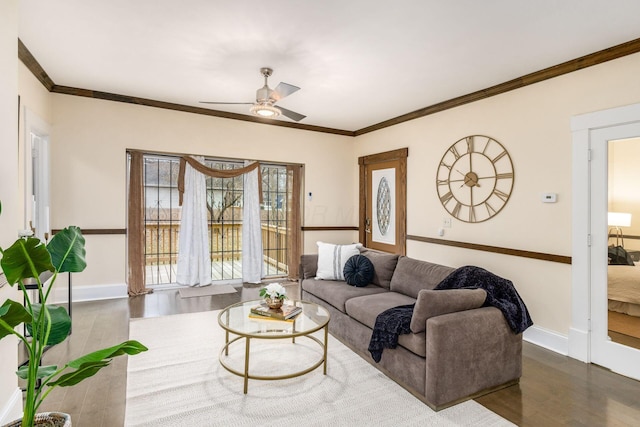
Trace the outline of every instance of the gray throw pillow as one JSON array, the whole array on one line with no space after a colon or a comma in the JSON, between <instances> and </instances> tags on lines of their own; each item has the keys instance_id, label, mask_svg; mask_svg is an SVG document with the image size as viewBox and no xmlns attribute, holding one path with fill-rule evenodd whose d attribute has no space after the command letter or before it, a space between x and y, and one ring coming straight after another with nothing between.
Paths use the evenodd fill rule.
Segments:
<instances>
[{"instance_id":1,"label":"gray throw pillow","mask_svg":"<svg viewBox=\"0 0 640 427\"><path fill-rule=\"evenodd\" d=\"M400 256L390 284L390 290L410 296L413 298L417 298L420 291L424 289L433 289L444 279L455 270L454 268L425 261L419 260L404 256Z\"/></svg>"},{"instance_id":2,"label":"gray throw pillow","mask_svg":"<svg viewBox=\"0 0 640 427\"><path fill-rule=\"evenodd\" d=\"M482 307L486 299L486 291L482 289L463 289L441 290L428 290L424 289L419 292L410 325L410 328L413 333L418 333L426 330L426 322L429 318L445 314Z\"/></svg>"},{"instance_id":3,"label":"gray throw pillow","mask_svg":"<svg viewBox=\"0 0 640 427\"><path fill-rule=\"evenodd\" d=\"M361 254L367 257L372 262L374 269L373 277L370 283L380 286L389 290L392 277L398 261L399 255L397 254L392 254L366 248L361 248Z\"/></svg>"}]
</instances>

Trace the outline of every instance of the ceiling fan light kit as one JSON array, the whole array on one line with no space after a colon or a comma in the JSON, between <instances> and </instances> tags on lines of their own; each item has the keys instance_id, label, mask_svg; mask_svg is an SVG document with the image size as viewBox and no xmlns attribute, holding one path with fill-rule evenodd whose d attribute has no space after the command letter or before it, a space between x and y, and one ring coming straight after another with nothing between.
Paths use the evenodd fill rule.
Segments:
<instances>
[{"instance_id":1,"label":"ceiling fan light kit","mask_svg":"<svg viewBox=\"0 0 640 427\"><path fill-rule=\"evenodd\" d=\"M273 90L268 85L268 79L274 71L270 68L264 67L259 70L264 78L264 86L256 91L256 99L255 103L247 102L209 102L201 101L201 103L210 104L246 104L251 105L249 112L257 116L267 118L274 118L282 115L294 121L299 121L305 118L306 116L284 108L274 106L275 103L300 89L299 87L282 82Z\"/></svg>"},{"instance_id":2,"label":"ceiling fan light kit","mask_svg":"<svg viewBox=\"0 0 640 427\"><path fill-rule=\"evenodd\" d=\"M262 104L255 104L250 107L250 112L255 115L270 118L274 118L280 115L281 111L277 108L267 103Z\"/></svg>"}]
</instances>

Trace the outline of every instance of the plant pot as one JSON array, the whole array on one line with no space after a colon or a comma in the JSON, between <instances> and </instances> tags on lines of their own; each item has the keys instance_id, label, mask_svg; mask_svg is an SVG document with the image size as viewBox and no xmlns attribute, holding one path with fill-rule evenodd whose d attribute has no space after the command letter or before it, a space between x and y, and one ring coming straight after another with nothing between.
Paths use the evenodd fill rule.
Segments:
<instances>
[{"instance_id":1,"label":"plant pot","mask_svg":"<svg viewBox=\"0 0 640 427\"><path fill-rule=\"evenodd\" d=\"M69 414L58 412L46 412L44 413L39 413L35 415L35 420L34 425L40 427L71 427L72 425L71 418ZM18 419L11 422L2 427L22 427L22 419Z\"/></svg>"}]
</instances>

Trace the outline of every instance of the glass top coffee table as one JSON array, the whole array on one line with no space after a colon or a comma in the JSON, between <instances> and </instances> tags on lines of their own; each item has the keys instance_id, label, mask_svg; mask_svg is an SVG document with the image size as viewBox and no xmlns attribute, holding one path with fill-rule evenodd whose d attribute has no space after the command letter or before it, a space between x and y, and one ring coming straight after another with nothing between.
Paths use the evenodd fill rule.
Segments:
<instances>
[{"instance_id":1,"label":"glass top coffee table","mask_svg":"<svg viewBox=\"0 0 640 427\"><path fill-rule=\"evenodd\" d=\"M225 344L220 353L219 358L221 364L227 371L244 378L244 394L248 393L248 379L265 380L277 380L291 378L306 374L324 364L324 375L327 371L327 352L328 326L330 318L329 312L323 307L314 303L298 300L288 300L285 304L291 304L302 308L302 312L293 319L288 321L281 321L268 318L260 318L250 317L251 307L258 305L264 300L245 301L229 306L220 312L218 318L219 325L225 330ZM249 371L249 363L251 352L251 339L267 340L282 339L291 339L292 351L295 351L295 341L298 336L308 339L318 344L322 350L321 357L310 366L302 370L284 375L252 375ZM245 339L244 370L240 371L229 364L226 359L229 354L229 346L240 339ZM324 341L312 335L312 334L324 328ZM237 335L230 340L230 334Z\"/></svg>"}]
</instances>

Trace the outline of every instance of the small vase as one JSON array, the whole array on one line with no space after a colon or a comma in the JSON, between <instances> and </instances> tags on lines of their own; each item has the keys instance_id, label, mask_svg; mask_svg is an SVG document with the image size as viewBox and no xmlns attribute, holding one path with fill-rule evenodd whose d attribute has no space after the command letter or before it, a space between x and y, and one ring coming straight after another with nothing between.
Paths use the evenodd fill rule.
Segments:
<instances>
[{"instance_id":1,"label":"small vase","mask_svg":"<svg viewBox=\"0 0 640 427\"><path fill-rule=\"evenodd\" d=\"M266 300L265 301L269 307L270 308L274 309L278 309L282 307L283 303L283 299L273 299L268 297L264 299Z\"/></svg>"}]
</instances>

